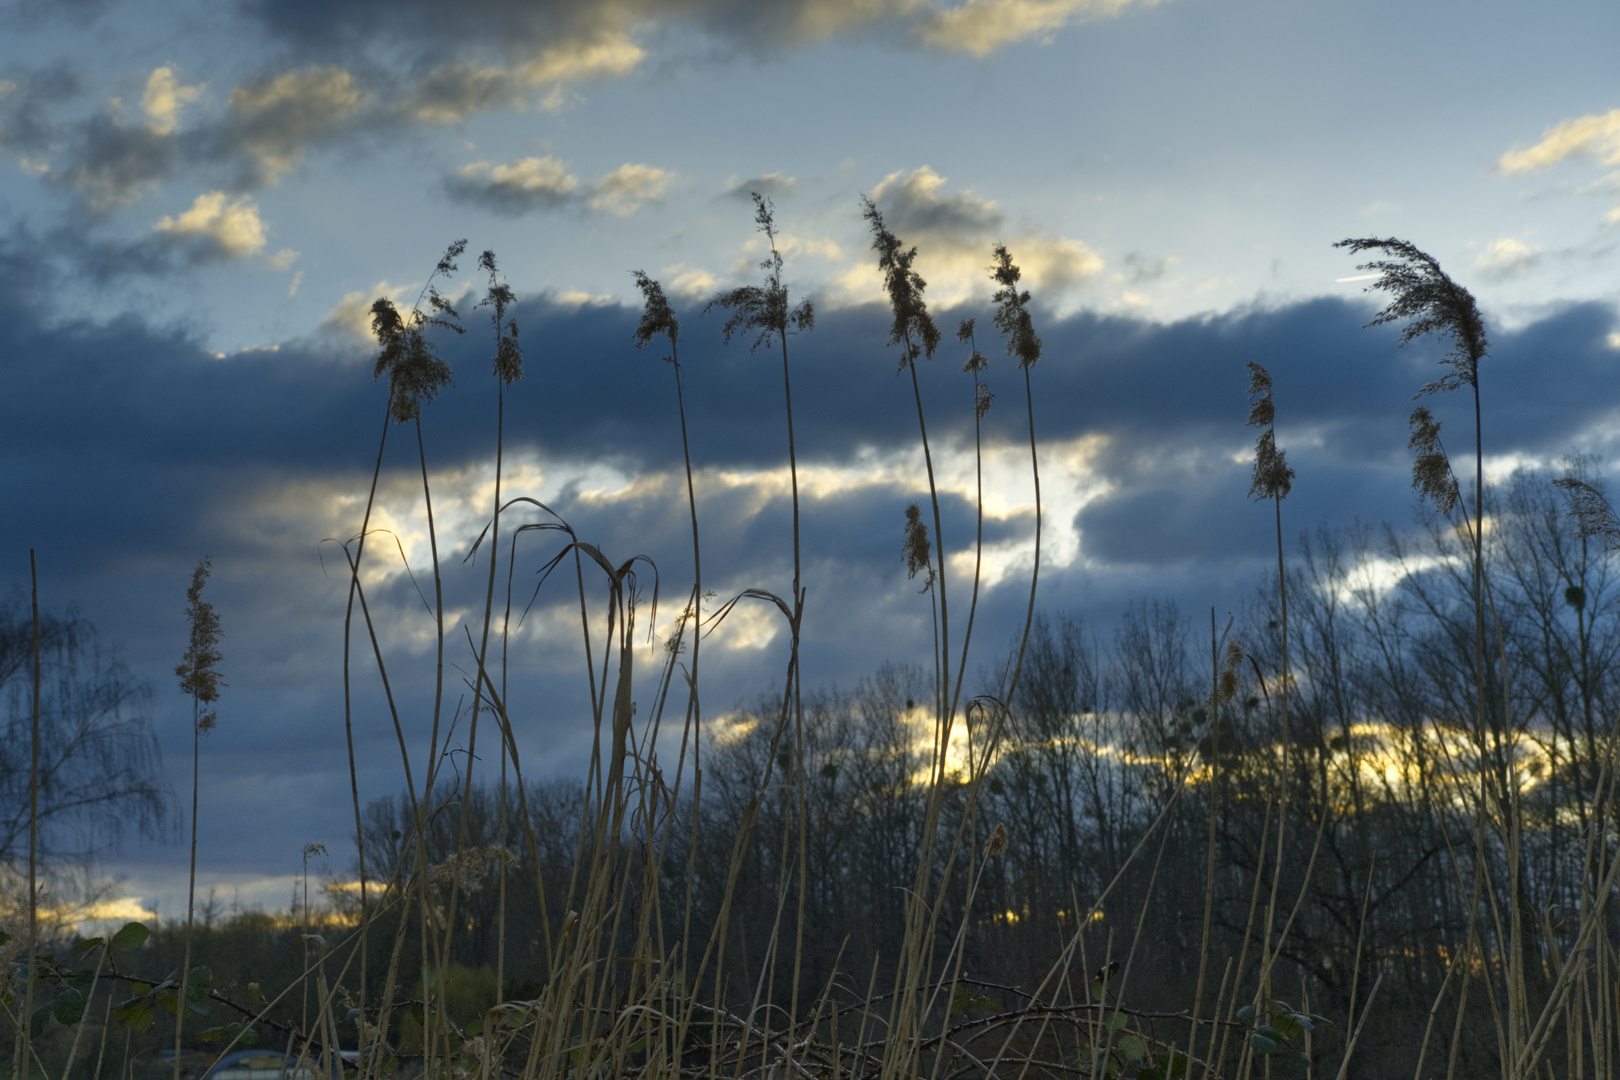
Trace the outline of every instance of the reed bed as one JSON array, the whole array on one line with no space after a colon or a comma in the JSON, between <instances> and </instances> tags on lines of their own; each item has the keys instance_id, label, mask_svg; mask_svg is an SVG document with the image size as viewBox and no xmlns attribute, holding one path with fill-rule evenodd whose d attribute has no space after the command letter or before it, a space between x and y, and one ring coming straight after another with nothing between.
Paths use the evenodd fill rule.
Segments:
<instances>
[{"instance_id":1,"label":"reed bed","mask_svg":"<svg viewBox=\"0 0 1620 1080\"><path fill-rule=\"evenodd\" d=\"M987 254L995 326L1023 384L1035 529L1023 631L1009 650L973 637L983 582L983 422L997 365L978 351L974 319L960 325L962 408L973 412L979 499L971 549L946 536L922 385L942 344L915 258L869 199L862 207L894 317L887 343L912 391L929 502L903 507L900 554L933 630L929 665L886 672L863 690L889 727L848 723L858 705L806 689L799 653L807 606L790 339L815 329L812 304L792 301L773 205L756 194L754 224L766 242L761 281L716 296L722 336L779 358L791 495L791 578L715 597L704 590L700 504L680 357L682 321L657 280L634 274L645 307L632 343L666 350L680 426L694 575L662 640L652 640L661 583L646 554L605 551L543 502L506 484L505 405L524 373L514 294L490 251L479 256L495 386L493 501L464 558L482 566L482 608L450 634L426 427L451 374L436 344L467 329L447 292L467 246L451 244L408 311L382 298L371 309L387 403L365 512L342 549L348 573L343 668L358 882L337 915L304 909L297 927L260 926L264 940L292 937L296 964L276 986L249 969L288 965L243 946L239 971L193 967L194 909L179 939L136 925L44 955L32 863L26 931L10 938L6 1007L16 1030L10 1075L125 1077L155 1068L130 1052L133 1037L166 1031L178 1080L189 1038L217 1054L257 1043L286 1049L310 1075L728 1080L985 1080L1362 1075L1368 1030L1422 1029L1413 1077L1470 1075L1611 1077L1620 1046L1612 895L1620 870L1613 827L1614 726L1606 714L1593 723L1574 778L1586 816L1563 836L1564 863L1543 880L1526 868L1544 849L1524 793L1525 746L1545 732L1514 713L1524 664L1488 527L1479 371L1489 349L1473 298L1422 251L1398 240L1352 240L1393 300L1377 321L1406 322L1404 341L1435 333L1455 344L1444 376L1421 393L1470 389L1476 417L1470 506L1427 408L1413 413L1414 476L1465 598L1471 721L1424 715L1406 729L1422 770L1416 798L1441 841L1430 863L1462 906L1436 940L1412 941L1406 959L1439 972L1430 1004L1379 994L1403 962L1396 944L1374 945L1391 855L1373 850L1337 883L1350 951L1330 987L1316 968L1325 876L1346 869L1340 831L1370 744L1351 733L1333 750L1317 721L1322 607L1350 589L1328 559L1289 569L1282 504L1296 479L1277 440L1288 424L1266 367L1248 365L1249 423L1258 430L1251 494L1273 506L1278 574L1259 602L1269 622L1210 624L1189 692L1150 710L1164 729L1131 791L1095 763L1102 745L1126 750L1079 632L1039 614L1042 513L1034 383L1043 348L1015 254L1000 244ZM509 660L524 600L513 588L520 562L574 609L594 749L575 787L536 784L518 750L528 705L513 699ZM425 719L410 714L364 572L399 546L372 523L387 444L398 427L413 441L431 565L419 577L434 629L432 692ZM903 823L867 917L893 923L870 940L821 941L829 899L822 837L840 801L828 794L854 773L870 820L888 791ZM743 735L710 731L698 666L704 639L756 604L786 628L779 683ZM1038 827L1032 808L1058 791L1063 778L1089 767L1099 826L1104 790L1140 822L1096 863L1084 894L1066 874L1093 841ZM379 685L399 754L402 797L363 808L353 754L360 680ZM192 645L178 673L194 705L198 755L220 693L220 620L203 598L207 561L192 580ZM1620 536L1597 482L1572 474L1583 546ZM1176 616L1138 612L1138 659L1185 633ZM1043 874L1068 884L1035 900L1019 891ZM971 581L952 578L949 554L972 551ZM142 974L177 950L179 965L162 978ZM79 1047L99 1014L99 1047ZM970 690L973 664L997 674ZM519 940L534 962L508 966ZM1017 967L1016 984L980 974ZM1167 963L1169 939L1189 943Z\"/></svg>"}]
</instances>

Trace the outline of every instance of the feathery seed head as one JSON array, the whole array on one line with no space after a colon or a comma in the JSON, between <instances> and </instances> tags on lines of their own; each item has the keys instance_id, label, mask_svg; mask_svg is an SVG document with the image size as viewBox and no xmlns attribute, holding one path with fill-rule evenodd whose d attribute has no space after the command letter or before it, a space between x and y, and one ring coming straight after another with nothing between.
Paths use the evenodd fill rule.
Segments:
<instances>
[{"instance_id":1,"label":"feathery seed head","mask_svg":"<svg viewBox=\"0 0 1620 1080\"><path fill-rule=\"evenodd\" d=\"M1250 493L1256 499L1281 499L1289 494L1296 473L1286 462L1285 452L1277 448L1273 430L1269 427L1257 438Z\"/></svg>"},{"instance_id":2,"label":"feathery seed head","mask_svg":"<svg viewBox=\"0 0 1620 1080\"><path fill-rule=\"evenodd\" d=\"M1247 422L1248 426L1267 428L1274 424L1274 399L1269 392L1263 396L1251 402L1249 416Z\"/></svg>"},{"instance_id":3,"label":"feathery seed head","mask_svg":"<svg viewBox=\"0 0 1620 1080\"><path fill-rule=\"evenodd\" d=\"M204 556L194 568L191 584L187 591L187 617L190 627L188 646L175 670L182 692L192 697L198 708L197 729L205 733L213 729L217 721L217 714L211 710L201 710L200 706L218 700L220 688L226 685L219 675L218 666L223 658L218 648L222 635L221 622L215 607L203 598L203 591L211 572L211 556Z\"/></svg>"},{"instance_id":4,"label":"feathery seed head","mask_svg":"<svg viewBox=\"0 0 1620 1080\"><path fill-rule=\"evenodd\" d=\"M924 592L932 586L934 574L931 562L931 542L927 528L921 519L921 511L918 504L912 502L905 510L906 521L902 551L908 572L908 579L914 579L920 571L925 573Z\"/></svg>"},{"instance_id":5,"label":"feathery seed head","mask_svg":"<svg viewBox=\"0 0 1620 1080\"><path fill-rule=\"evenodd\" d=\"M808 299L790 308L788 291L782 279L783 260L775 239L773 206L770 200L755 191L753 195L758 230L766 234L771 254L758 265L767 272L764 286L744 286L718 294L703 309L705 314L716 307L732 312L722 327L723 342L728 343L735 332L746 330L758 331L750 351L770 345L779 334L784 338L791 332L806 332L814 328L814 308Z\"/></svg>"},{"instance_id":6,"label":"feathery seed head","mask_svg":"<svg viewBox=\"0 0 1620 1080\"><path fill-rule=\"evenodd\" d=\"M1416 452L1413 468L1413 487L1422 497L1431 501L1438 513L1447 515L1460 501L1459 487L1440 439L1440 425L1426 407L1419 406L1414 409L1409 420L1411 432L1408 447Z\"/></svg>"},{"instance_id":7,"label":"feathery seed head","mask_svg":"<svg viewBox=\"0 0 1620 1080\"><path fill-rule=\"evenodd\" d=\"M488 866L492 864L514 865L518 860L513 853L501 845L488 845L468 849L458 856L454 856L435 866L429 868L428 877L433 884L457 887L468 893L477 893L483 888Z\"/></svg>"},{"instance_id":8,"label":"feathery seed head","mask_svg":"<svg viewBox=\"0 0 1620 1080\"><path fill-rule=\"evenodd\" d=\"M632 271L638 288L644 296L644 309L633 337L636 346L641 349L651 342L658 334L667 336L673 350L678 344L679 323L659 282L640 270ZM663 358L669 362L675 362L672 356Z\"/></svg>"},{"instance_id":9,"label":"feathery seed head","mask_svg":"<svg viewBox=\"0 0 1620 1080\"><path fill-rule=\"evenodd\" d=\"M1247 364L1250 377L1248 390L1251 400L1248 425L1265 428L1257 439L1250 494L1257 499L1282 499L1290 492L1295 473L1286 463L1285 452L1276 447L1274 429L1275 413L1271 377L1263 366L1251 361Z\"/></svg>"},{"instance_id":10,"label":"feathery seed head","mask_svg":"<svg viewBox=\"0 0 1620 1080\"><path fill-rule=\"evenodd\" d=\"M873 236L872 248L879 253L879 265L894 314L888 345L905 343L906 347L899 364L902 371L920 355L931 358L941 339L941 334L929 313L922 296L927 282L913 269L917 247L905 248L900 241L885 225L879 208L870 198L862 196L863 217L870 223Z\"/></svg>"},{"instance_id":11,"label":"feathery seed head","mask_svg":"<svg viewBox=\"0 0 1620 1080\"><path fill-rule=\"evenodd\" d=\"M467 242L464 238L451 243L440 261L436 264L435 275L440 276L447 276L458 269L456 261L465 251Z\"/></svg>"},{"instance_id":12,"label":"feathery seed head","mask_svg":"<svg viewBox=\"0 0 1620 1080\"><path fill-rule=\"evenodd\" d=\"M389 375L390 413L398 424L419 418L421 404L432 400L443 387L451 382L451 368L437 354L425 335L428 327L438 327L459 334L464 332L455 309L437 290L434 278L454 272L457 268L455 260L465 251L466 240L453 242L437 265L423 292L433 314L424 313L419 305L404 317L389 298L380 298L371 305L372 327L381 347L374 369L374 380Z\"/></svg>"},{"instance_id":13,"label":"feathery seed head","mask_svg":"<svg viewBox=\"0 0 1620 1080\"><path fill-rule=\"evenodd\" d=\"M988 360L976 347L975 329L976 319L970 318L965 320L960 324L956 334L958 342L970 345L970 356L964 364L962 369L964 373L972 373L976 376L988 369Z\"/></svg>"},{"instance_id":14,"label":"feathery seed head","mask_svg":"<svg viewBox=\"0 0 1620 1080\"><path fill-rule=\"evenodd\" d=\"M1210 711L1213 716L1216 708L1232 700L1236 695L1238 688L1238 670L1245 656L1242 647L1234 641L1229 641L1225 648L1222 665L1217 677L1213 703Z\"/></svg>"},{"instance_id":15,"label":"feathery seed head","mask_svg":"<svg viewBox=\"0 0 1620 1080\"><path fill-rule=\"evenodd\" d=\"M1389 256L1357 266L1380 275L1366 291L1378 290L1389 293L1394 298L1368 325L1372 326L1411 319L1402 330L1400 340L1403 344L1428 333L1450 334L1454 346L1450 355L1440 362L1452 370L1438 380L1423 387L1415 397L1468 385L1477 388L1477 363L1487 355L1488 347L1481 314L1471 293L1448 277L1434 258L1406 241L1393 238L1343 239L1333 246L1347 249L1353 254L1371 250Z\"/></svg>"},{"instance_id":16,"label":"feathery seed head","mask_svg":"<svg viewBox=\"0 0 1620 1080\"><path fill-rule=\"evenodd\" d=\"M1020 368L1028 368L1038 361L1042 347L1041 339L1035 334L1028 306L1031 298L1029 291L1018 288L1022 270L1013 262L1007 246L997 243L992 251L996 260L989 269L992 278L1000 287L993 295L992 300L998 307L994 320L996 326L1007 340L1007 353L1018 357Z\"/></svg>"},{"instance_id":17,"label":"feathery seed head","mask_svg":"<svg viewBox=\"0 0 1620 1080\"><path fill-rule=\"evenodd\" d=\"M518 339L518 328L516 322L505 317L507 310L515 301L515 295L510 286L500 279L494 252L486 249L480 256L479 265L488 275L488 286L485 297L478 306L491 308L497 347L492 363L493 372L503 385L508 386L521 379L523 358Z\"/></svg>"},{"instance_id":18,"label":"feathery seed head","mask_svg":"<svg viewBox=\"0 0 1620 1080\"><path fill-rule=\"evenodd\" d=\"M1272 380L1266 368L1252 360L1246 364L1250 379L1247 392L1251 398L1261 395L1268 395L1272 389Z\"/></svg>"},{"instance_id":19,"label":"feathery seed head","mask_svg":"<svg viewBox=\"0 0 1620 1080\"><path fill-rule=\"evenodd\" d=\"M977 418L982 419L987 413L994 399L994 395L984 383L980 382L975 385L975 412Z\"/></svg>"},{"instance_id":20,"label":"feathery seed head","mask_svg":"<svg viewBox=\"0 0 1620 1080\"><path fill-rule=\"evenodd\" d=\"M424 335L423 328L429 322L414 310L409 319L401 318L391 300L379 297L372 305L373 327L382 347L374 368L374 379L388 375L390 392L390 411L396 423L404 423L419 418L422 403L433 399L442 387L451 382L451 368L436 353Z\"/></svg>"},{"instance_id":21,"label":"feathery seed head","mask_svg":"<svg viewBox=\"0 0 1620 1080\"><path fill-rule=\"evenodd\" d=\"M983 853L986 858L997 856L1004 852L1008 845L1008 834L1003 824L997 824L984 845Z\"/></svg>"},{"instance_id":22,"label":"feathery seed head","mask_svg":"<svg viewBox=\"0 0 1620 1080\"><path fill-rule=\"evenodd\" d=\"M1274 422L1274 407L1272 391L1272 380L1267 369L1250 360L1247 364L1250 378L1247 392L1252 401L1247 426L1268 427Z\"/></svg>"},{"instance_id":23,"label":"feathery seed head","mask_svg":"<svg viewBox=\"0 0 1620 1080\"><path fill-rule=\"evenodd\" d=\"M1600 539L1606 550L1620 549L1620 524L1605 494L1600 487L1570 474L1553 481L1555 485L1569 494L1569 515L1575 524L1577 535L1585 539ZM1585 593L1578 586L1570 585L1580 596L1579 603L1570 599L1566 590L1566 599L1572 607L1584 607Z\"/></svg>"}]
</instances>

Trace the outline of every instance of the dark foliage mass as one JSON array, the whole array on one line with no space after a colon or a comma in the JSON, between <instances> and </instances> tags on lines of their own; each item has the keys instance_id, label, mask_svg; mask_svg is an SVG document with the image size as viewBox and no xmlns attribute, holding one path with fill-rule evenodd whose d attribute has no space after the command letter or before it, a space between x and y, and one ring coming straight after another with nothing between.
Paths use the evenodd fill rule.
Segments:
<instances>
[{"instance_id":1,"label":"dark foliage mass","mask_svg":"<svg viewBox=\"0 0 1620 1080\"><path fill-rule=\"evenodd\" d=\"M1166 599L1133 604L1112 634L1096 635L1078 618L1051 613L1037 620L1016 702L975 805L962 772L945 800L943 832L964 842L940 853L936 882L961 850L988 851L974 904L964 975L984 983L1033 990L1081 920L1093 925L1071 962L1075 978L1130 955L1128 978L1112 989L1144 1013L1190 1009L1203 947L1206 843L1215 829L1214 897L1208 953L1254 967L1274 889L1275 982L1325 1016L1355 1016L1380 971L1379 1002L1357 1051L1358 1076L1411 1076L1425 1023L1471 913L1529 902L1509 895L1476 895L1455 854L1474 846L1470 552L1438 523L1423 548L1369 529L1303 538L1289 574L1294 678L1286 717L1279 710L1280 627L1273 589L1261 589L1230 635L1249 654L1231 699L1215 684L1230 659L1211 642L1209 625ZM904 888L915 872L928 801L925 702L933 687L923 669L885 665L851 688L806 694L801 764L773 737L779 703L734 713L705 745L700 811L684 809L663 870L672 897L696 869L693 917L701 941L718 917L742 820L756 814L731 903L727 942L742 969L789 985L789 962L772 963L770 944L781 932L781 881L796 874L795 795L785 784L759 798L759 776L803 771L808 834L802 979L859 998L875 972L882 987L902 945ZM1580 902L1582 862L1569 851L1613 811L1600 792L1603 758L1620 692L1620 588L1613 555L1583 537L1547 476L1522 472L1487 501L1498 523L1486 548L1501 620L1500 646L1519 676L1490 706L1503 756L1484 767L1525 777L1519 853L1525 892L1540 897L1526 947L1539 953L1568 948L1555 911ZM474 787L462 818L459 790L432 819L429 854L445 904L453 891L465 924L452 956L468 1016L492 1003L498 966L510 997L538 993L547 980L539 895L556 918L580 850L595 828L583 787L542 783L527 795L534 849L528 850L516 795ZM377 880L410 875L412 812L406 799L379 799L365 812L366 850ZM1458 1067L1468 1076L1500 1071L1488 1000L1466 1003ZM198 949L235 949L235 934L263 931L250 919L200 938ZM373 925L372 966L387 965L395 924L386 913ZM1343 1045L1342 1025L1317 1032L1314 1051L1331 1059ZM662 913L667 940L680 940L687 912L676 905ZM1489 861L1508 857L1500 830L1486 836ZM959 876L943 907L960 913L964 887ZM1439 1012L1448 1033L1457 1019L1454 995ZM960 929L949 913L935 933L948 940ZM748 982L726 992L744 1003L757 990ZM407 945L402 968L415 972L422 959ZM981 722L968 736L980 747L992 731ZM353 912L353 891L334 894Z\"/></svg>"},{"instance_id":2,"label":"dark foliage mass","mask_svg":"<svg viewBox=\"0 0 1620 1080\"><path fill-rule=\"evenodd\" d=\"M168 824L172 795L161 775L159 749L146 711L149 694L146 686L118 658L102 649L93 626L72 612L62 616L45 612L39 622L40 665L39 857L51 865L107 852L128 835L161 835ZM30 608L17 599L0 606L0 799L0 867L26 863L30 812L35 630Z\"/></svg>"}]
</instances>

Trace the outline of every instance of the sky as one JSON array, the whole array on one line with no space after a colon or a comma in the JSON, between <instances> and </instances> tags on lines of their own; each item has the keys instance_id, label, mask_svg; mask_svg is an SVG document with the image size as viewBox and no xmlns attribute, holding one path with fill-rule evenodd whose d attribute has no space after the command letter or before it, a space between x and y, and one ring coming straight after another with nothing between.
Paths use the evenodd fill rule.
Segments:
<instances>
[{"instance_id":1,"label":"sky","mask_svg":"<svg viewBox=\"0 0 1620 1080\"><path fill-rule=\"evenodd\" d=\"M1299 473L1284 528L1415 527L1405 416L1445 346L1365 327L1379 304L1341 238L1401 236L1429 252L1479 299L1493 347L1481 379L1491 475L1583 454L1609 461L1620 433L1620 87L1613 76L1620 7L1592 0L1523 4L1296 0L475 0L447 8L420 0L6 1L0 4L0 501L0 587L24 589L33 548L45 607L78 610L151 691L146 701L173 789L190 794L190 710L171 674L185 643L184 592L198 557L212 555L228 685L202 752L198 882L228 904L284 906L307 843L327 845L319 871L344 876L352 860L352 817L342 721L343 541L357 533L386 408L366 314L378 296L410 308L451 240L470 244L444 289L469 332L439 337L456 383L423 411L453 641L480 622L488 562L462 562L493 500L495 387L475 253L491 248L516 296L526 377L506 394L504 492L539 499L616 560L645 554L657 567L662 628L690 589L692 566L674 380L660 348L635 349L636 269L661 281L677 311L707 590L786 589L792 572L780 355L723 338L709 298L760 277L751 192L772 200L788 288L816 305L816 327L789 340L804 526L806 685L850 687L883 662L923 662L931 645L929 608L899 558L904 506L928 493L909 380L901 378L860 199L870 197L916 258L946 343L919 367L958 603L972 565L974 388L951 330L972 316L996 401L986 419L986 567L972 672L990 669L1021 627L1035 545L1027 412L1033 412L1042 472L1041 609L1085 616L1104 641L1126 603L1171 598L1189 612L1241 612L1273 558L1270 513L1250 500L1245 362L1262 362L1275 376L1279 440ZM410 737L425 753L433 632L417 589L432 578L413 431L388 438L367 587ZM512 641L513 713L530 778L577 776L591 739L577 634L554 578ZM744 607L705 644L705 702L715 716L749 704L780 679L787 639L766 610ZM186 852L179 819L168 838L129 842L97 863L129 910L183 914ZM1044 350L1026 388L990 322L990 250L1000 241L1023 269ZM356 677L356 742L362 799L400 792L402 769L373 666ZM525 600L550 542L529 534L512 576ZM1461 395L1433 402L1454 442L1472 435Z\"/></svg>"}]
</instances>

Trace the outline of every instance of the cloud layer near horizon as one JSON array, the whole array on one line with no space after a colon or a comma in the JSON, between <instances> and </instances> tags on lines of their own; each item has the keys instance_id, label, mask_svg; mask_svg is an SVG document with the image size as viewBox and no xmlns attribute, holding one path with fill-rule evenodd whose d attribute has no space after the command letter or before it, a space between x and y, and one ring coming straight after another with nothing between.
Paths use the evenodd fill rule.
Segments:
<instances>
[{"instance_id":1,"label":"cloud layer near horizon","mask_svg":"<svg viewBox=\"0 0 1620 1080\"><path fill-rule=\"evenodd\" d=\"M332 823L348 796L339 690L343 585L336 539L356 531L385 407L365 350L322 335L220 358L187 333L133 318L57 324L39 316L30 269L15 252L0 260L0 293L17 315L0 327L5 381L4 540L11 582L21 582L19 553L37 548L47 606L76 603L158 688L156 714L164 740L173 747L186 723L168 674L182 646L181 593L196 557L212 552L232 685L207 751L218 763L210 866L242 870L264 850L348 835ZM1438 349L1425 342L1397 349L1390 331L1364 331L1365 306L1327 299L1165 323L1087 313L1038 320L1046 352L1031 374L1046 505L1041 607L1084 614L1103 627L1128 599L1171 596L1190 608L1240 609L1270 558L1269 516L1246 498L1251 432L1243 427L1246 360L1265 362L1276 380L1280 438L1300 476L1285 508L1288 531L1412 520L1404 426L1411 392L1431 378ZM882 660L913 661L927 654L927 608L899 559L903 506L927 497L909 380L897 377L884 309L856 306L825 313L813 333L790 339L810 601L804 659L811 684L850 684ZM506 396L507 494L537 496L615 559L644 553L658 564L661 627L679 606L691 576L678 421L669 366L631 343L637 310L534 296L515 306L528 355L525 379ZM682 309L684 389L705 545L705 584L725 596L750 586L786 591L789 511L779 354L720 344L717 322ZM1497 465L1614 449L1620 376L1613 309L1583 304L1495 334L1483 381L1488 450ZM469 334L443 342L458 382L426 409L423 424L453 620L473 619L485 569L459 561L489 513L494 397L480 320L469 318ZM366 586L411 732L420 734L432 637L420 597L427 550L413 431L390 431ZM991 340L994 405L985 422L988 586L981 598L980 667L993 661L1022 620L1033 529L1022 378ZM543 592L515 642L513 684L531 776L577 767L589 744L577 646L564 592ZM963 572L973 527L972 383L949 346L920 370L955 573ZM706 662L710 706L724 711L776 680L784 638L767 609L747 609L717 633ZM377 687L363 683L358 717L364 798L396 791L400 767ZM518 607L527 601L547 541L531 533L515 563ZM1432 402L1455 440L1466 440L1465 401ZM939 311L942 325L984 311Z\"/></svg>"}]
</instances>

